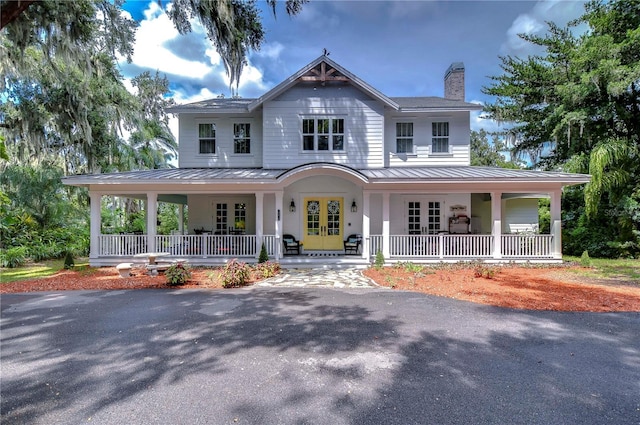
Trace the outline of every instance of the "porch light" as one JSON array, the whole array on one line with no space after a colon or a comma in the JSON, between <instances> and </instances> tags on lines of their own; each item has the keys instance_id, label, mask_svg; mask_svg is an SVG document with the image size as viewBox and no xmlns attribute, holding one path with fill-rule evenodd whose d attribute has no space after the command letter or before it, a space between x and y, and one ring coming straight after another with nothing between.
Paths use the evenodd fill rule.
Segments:
<instances>
[{"instance_id":1,"label":"porch light","mask_svg":"<svg viewBox=\"0 0 640 425\"><path fill-rule=\"evenodd\" d=\"M289 211L291 212L295 212L296 210L296 208L293 198L292 199L289 207Z\"/></svg>"},{"instance_id":2,"label":"porch light","mask_svg":"<svg viewBox=\"0 0 640 425\"><path fill-rule=\"evenodd\" d=\"M357 205L355 199L354 199L351 205L351 212L353 212L353 213L357 212Z\"/></svg>"}]
</instances>

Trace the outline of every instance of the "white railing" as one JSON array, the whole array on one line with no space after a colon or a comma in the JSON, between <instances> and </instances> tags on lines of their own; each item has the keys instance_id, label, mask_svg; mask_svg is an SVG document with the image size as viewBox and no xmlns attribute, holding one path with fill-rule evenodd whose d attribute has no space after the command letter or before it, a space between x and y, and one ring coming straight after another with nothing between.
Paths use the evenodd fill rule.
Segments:
<instances>
[{"instance_id":1,"label":"white railing","mask_svg":"<svg viewBox=\"0 0 640 425\"><path fill-rule=\"evenodd\" d=\"M108 234L99 236L99 256L132 256L136 254L147 252L147 235L131 234Z\"/></svg>"},{"instance_id":2,"label":"white railing","mask_svg":"<svg viewBox=\"0 0 640 425\"><path fill-rule=\"evenodd\" d=\"M371 256L375 256L379 250L381 252L383 251L383 247L382 243L383 239L382 235L370 235L369 241L370 243L369 247L369 251Z\"/></svg>"},{"instance_id":3,"label":"white railing","mask_svg":"<svg viewBox=\"0 0 640 425\"><path fill-rule=\"evenodd\" d=\"M438 235L394 235L390 236L390 255L393 257L418 257L441 258L484 258L492 256L492 245L493 237L490 235L456 235L440 234Z\"/></svg>"},{"instance_id":4,"label":"white railing","mask_svg":"<svg viewBox=\"0 0 640 425\"><path fill-rule=\"evenodd\" d=\"M512 257L529 258L552 258L553 235L539 235L517 234L512 235L502 235L501 242L501 248L502 256L506 258Z\"/></svg>"},{"instance_id":5,"label":"white railing","mask_svg":"<svg viewBox=\"0 0 640 425\"><path fill-rule=\"evenodd\" d=\"M276 256L278 246L277 246L279 239L277 239L275 235L263 235L263 242L267 251L268 256L272 258Z\"/></svg>"},{"instance_id":6,"label":"white railing","mask_svg":"<svg viewBox=\"0 0 640 425\"><path fill-rule=\"evenodd\" d=\"M169 252L172 256L187 257L191 256L200 257L256 257L256 235L155 235L155 251ZM99 256L132 256L139 253L147 252L147 235L99 235Z\"/></svg>"}]
</instances>

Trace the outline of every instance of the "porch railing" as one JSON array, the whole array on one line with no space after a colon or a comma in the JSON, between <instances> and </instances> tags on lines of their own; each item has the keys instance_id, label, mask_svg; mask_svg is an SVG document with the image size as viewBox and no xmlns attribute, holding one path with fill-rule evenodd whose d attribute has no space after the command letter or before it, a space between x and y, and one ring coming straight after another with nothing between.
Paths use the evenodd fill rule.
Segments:
<instances>
[{"instance_id":1,"label":"porch railing","mask_svg":"<svg viewBox=\"0 0 640 425\"><path fill-rule=\"evenodd\" d=\"M501 249L503 258L553 258L553 253L552 247L553 245L553 235L542 235L514 234L512 235L502 235L501 242Z\"/></svg>"},{"instance_id":2,"label":"porch railing","mask_svg":"<svg viewBox=\"0 0 640 425\"><path fill-rule=\"evenodd\" d=\"M442 234L438 235L390 235L390 258L421 257L435 259L460 258L491 258L493 254L493 235L457 235ZM156 235L155 240L155 250L166 252L178 257L256 257L259 252L256 235ZM553 258L553 235L544 235L513 234L501 236L501 250L502 258ZM99 256L119 256L128 257L148 251L146 235L103 234L99 236ZM263 242L269 256L273 258L278 251L279 239L274 235L263 235ZM383 235L370 235L369 248L371 257L383 249Z\"/></svg>"},{"instance_id":3,"label":"porch railing","mask_svg":"<svg viewBox=\"0 0 640 425\"><path fill-rule=\"evenodd\" d=\"M442 234L438 235L390 235L390 256L395 257L419 257L442 258L484 258L492 256L492 251L493 237L490 235L455 235Z\"/></svg>"}]
</instances>

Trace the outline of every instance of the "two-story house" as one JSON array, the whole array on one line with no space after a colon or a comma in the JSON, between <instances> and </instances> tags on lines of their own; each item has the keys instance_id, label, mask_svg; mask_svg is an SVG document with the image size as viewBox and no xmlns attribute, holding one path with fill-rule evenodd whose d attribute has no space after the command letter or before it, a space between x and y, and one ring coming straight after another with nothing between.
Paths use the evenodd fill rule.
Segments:
<instances>
[{"instance_id":1,"label":"two-story house","mask_svg":"<svg viewBox=\"0 0 640 425\"><path fill-rule=\"evenodd\" d=\"M470 112L482 107L465 101L464 66L455 62L444 75L444 97L388 97L328 57L321 56L257 99L220 98L172 107L169 112L179 115L179 168L66 177L64 184L88 187L91 199L91 265L112 265L140 251L160 251L201 264L216 264L234 257L249 261L256 260L263 243L271 258L287 263L330 261L367 264L379 250L387 261L453 261L477 259L489 261L561 261L561 193L563 186L589 182L589 175L470 166ZM145 235L104 235L101 228L100 201L102 195L128 196L147 199L147 227ZM156 235L157 202L172 202L188 207L188 223L174 235ZM537 202L542 196L551 198L551 233L538 235Z\"/></svg>"}]
</instances>

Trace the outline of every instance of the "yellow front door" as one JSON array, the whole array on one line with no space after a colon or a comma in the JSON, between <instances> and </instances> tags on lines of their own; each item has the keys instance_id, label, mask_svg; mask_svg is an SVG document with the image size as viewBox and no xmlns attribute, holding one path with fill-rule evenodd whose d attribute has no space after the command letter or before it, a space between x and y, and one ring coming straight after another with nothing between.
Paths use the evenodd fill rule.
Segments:
<instances>
[{"instance_id":1,"label":"yellow front door","mask_svg":"<svg viewBox=\"0 0 640 425\"><path fill-rule=\"evenodd\" d=\"M319 250L343 250L343 206L344 202L342 197L311 197L304 200L305 215L304 226L305 231L303 244L306 251Z\"/></svg>"}]
</instances>

